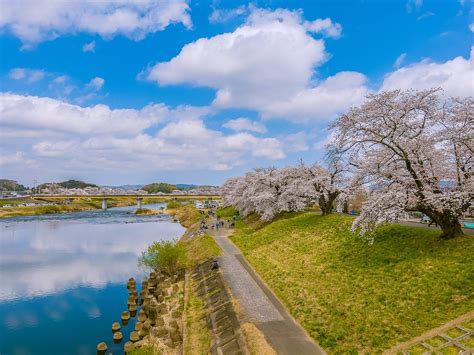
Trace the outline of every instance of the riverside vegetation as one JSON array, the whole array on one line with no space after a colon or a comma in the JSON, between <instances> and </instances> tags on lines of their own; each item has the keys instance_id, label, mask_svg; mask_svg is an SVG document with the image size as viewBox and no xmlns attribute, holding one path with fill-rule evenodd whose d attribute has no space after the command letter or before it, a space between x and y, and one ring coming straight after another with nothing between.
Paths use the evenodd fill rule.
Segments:
<instances>
[{"instance_id":1,"label":"riverside vegetation","mask_svg":"<svg viewBox=\"0 0 474 355\"><path fill-rule=\"evenodd\" d=\"M474 271L472 261L474 253L474 239L469 235L450 240L439 240L437 231L398 225L391 225L378 228L375 233L373 245L349 232L353 217L336 214L322 217L318 212L283 213L272 222L263 222L254 214L237 221L236 232L231 238L255 269L313 338L330 353L375 353L388 349L401 341L405 341L474 309ZM230 207L219 212L223 215L232 215Z\"/></svg>"},{"instance_id":2,"label":"riverside vegetation","mask_svg":"<svg viewBox=\"0 0 474 355\"><path fill-rule=\"evenodd\" d=\"M13 199L6 199L0 200L0 206L10 205L12 207L4 207L0 208L0 218L7 217L52 214L74 212L98 209L102 208L102 197L56 197L52 196L50 197L43 197L39 198L33 197ZM115 196L111 197L107 197L107 206L110 208L114 207L131 206L137 204L135 196ZM170 197L149 197L143 196L142 204L162 203L170 201ZM195 200L205 199L205 196L195 196L191 197L179 196L173 197L173 202L178 203L177 201ZM36 204L29 206L21 206L26 203L29 204Z\"/></svg>"},{"instance_id":3,"label":"riverside vegetation","mask_svg":"<svg viewBox=\"0 0 474 355\"><path fill-rule=\"evenodd\" d=\"M199 354L207 353L211 345L211 335L203 318L205 311L204 303L195 291L192 278L185 282L185 273L189 272L202 262L220 254L220 250L213 238L207 235L202 235L178 241L159 241L150 245L140 258L139 263L146 268L153 270L143 282L139 300L141 306L136 328L138 337L134 336L134 340L124 344L124 348L127 354L143 355L148 354L178 354L184 352L188 354ZM179 219L181 223L191 229L203 217L192 204L182 204L176 201L169 201L166 212L172 214ZM128 287L132 295L136 295L135 281L129 281ZM136 312L136 306L131 307Z\"/></svg>"}]
</instances>

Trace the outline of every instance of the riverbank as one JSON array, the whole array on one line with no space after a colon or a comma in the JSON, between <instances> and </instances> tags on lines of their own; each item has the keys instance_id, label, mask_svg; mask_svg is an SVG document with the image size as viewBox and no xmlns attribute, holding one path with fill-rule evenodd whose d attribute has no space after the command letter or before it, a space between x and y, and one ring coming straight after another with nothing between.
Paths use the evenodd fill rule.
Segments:
<instances>
[{"instance_id":1,"label":"riverbank","mask_svg":"<svg viewBox=\"0 0 474 355\"><path fill-rule=\"evenodd\" d=\"M58 197L52 196L50 197L32 197L20 199L16 199L0 200L0 218L4 218L20 216L29 216L75 212L102 209L102 197ZM117 207L132 206L137 204L136 196L119 196L115 197L107 197L107 208ZM192 197L178 196L172 198L168 197L149 197L143 196L142 205L165 202L201 199L205 199L205 196L196 196ZM11 205L8 207L3 207L6 205Z\"/></svg>"},{"instance_id":2,"label":"riverbank","mask_svg":"<svg viewBox=\"0 0 474 355\"><path fill-rule=\"evenodd\" d=\"M292 315L323 348L330 353L377 353L388 349L400 342L406 341L474 309L474 286L471 260L474 253L474 240L470 235L444 241L438 238L439 232L420 228L392 225L379 229L372 245L350 233L351 216L334 215L323 217L314 212L284 214L270 223L262 222L254 215L237 222L236 233L230 238L240 249L248 261L289 310Z\"/></svg>"}]
</instances>

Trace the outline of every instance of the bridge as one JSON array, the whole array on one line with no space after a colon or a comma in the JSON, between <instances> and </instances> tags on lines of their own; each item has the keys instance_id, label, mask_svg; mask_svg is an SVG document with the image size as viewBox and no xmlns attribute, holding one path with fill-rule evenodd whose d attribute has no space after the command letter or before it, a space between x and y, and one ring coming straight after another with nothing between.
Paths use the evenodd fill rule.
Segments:
<instances>
[{"instance_id":1,"label":"bridge","mask_svg":"<svg viewBox=\"0 0 474 355\"><path fill-rule=\"evenodd\" d=\"M131 194L127 195L116 195L110 194L112 195L35 195L30 197L37 199L42 199L49 200L62 199L71 200L77 198L87 198L102 199L101 204L102 209L105 210L107 209L107 199L128 198L135 198L136 200L137 209L140 210L142 209L143 199L147 198L169 200L169 199L196 200L213 200L221 198L219 195L184 195L162 194L134 195Z\"/></svg>"}]
</instances>

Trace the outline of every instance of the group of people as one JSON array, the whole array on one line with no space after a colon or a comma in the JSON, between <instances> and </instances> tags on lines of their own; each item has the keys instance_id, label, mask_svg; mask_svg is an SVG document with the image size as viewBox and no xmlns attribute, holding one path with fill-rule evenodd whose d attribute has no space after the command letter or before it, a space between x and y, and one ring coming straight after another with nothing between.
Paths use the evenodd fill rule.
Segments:
<instances>
[{"instance_id":1,"label":"group of people","mask_svg":"<svg viewBox=\"0 0 474 355\"><path fill-rule=\"evenodd\" d=\"M236 216L233 216L232 221L228 221L217 216L215 207L211 207L207 212L207 214L204 210L200 210L200 213L204 215L205 213L205 217L201 219L200 232L200 234L204 234L208 229L217 229L215 230L221 229L226 227L229 228L234 228L235 226ZM206 220L207 216L215 217L215 223L212 223L209 228L209 226Z\"/></svg>"}]
</instances>

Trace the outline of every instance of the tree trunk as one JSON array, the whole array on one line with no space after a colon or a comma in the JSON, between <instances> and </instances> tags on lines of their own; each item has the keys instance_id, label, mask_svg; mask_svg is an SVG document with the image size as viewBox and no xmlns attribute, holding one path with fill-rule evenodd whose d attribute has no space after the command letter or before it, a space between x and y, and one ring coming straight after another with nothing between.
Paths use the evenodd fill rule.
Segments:
<instances>
[{"instance_id":1,"label":"tree trunk","mask_svg":"<svg viewBox=\"0 0 474 355\"><path fill-rule=\"evenodd\" d=\"M440 237L443 239L449 239L460 236L464 234L462 230L461 225L458 219L450 218L441 218L438 223L441 229L442 229L442 233Z\"/></svg>"},{"instance_id":2,"label":"tree trunk","mask_svg":"<svg viewBox=\"0 0 474 355\"><path fill-rule=\"evenodd\" d=\"M450 213L446 211L441 212L439 211L426 210L422 211L435 222L437 226L441 227L442 233L440 238L445 239L449 239L454 238L460 236L464 234L462 230L461 225L458 218Z\"/></svg>"},{"instance_id":3,"label":"tree trunk","mask_svg":"<svg viewBox=\"0 0 474 355\"><path fill-rule=\"evenodd\" d=\"M337 197L337 194L329 194L328 199L327 201L323 196L322 196L319 201L319 205L322 212L322 216L324 216L328 215L332 213L334 209L334 203Z\"/></svg>"}]
</instances>

